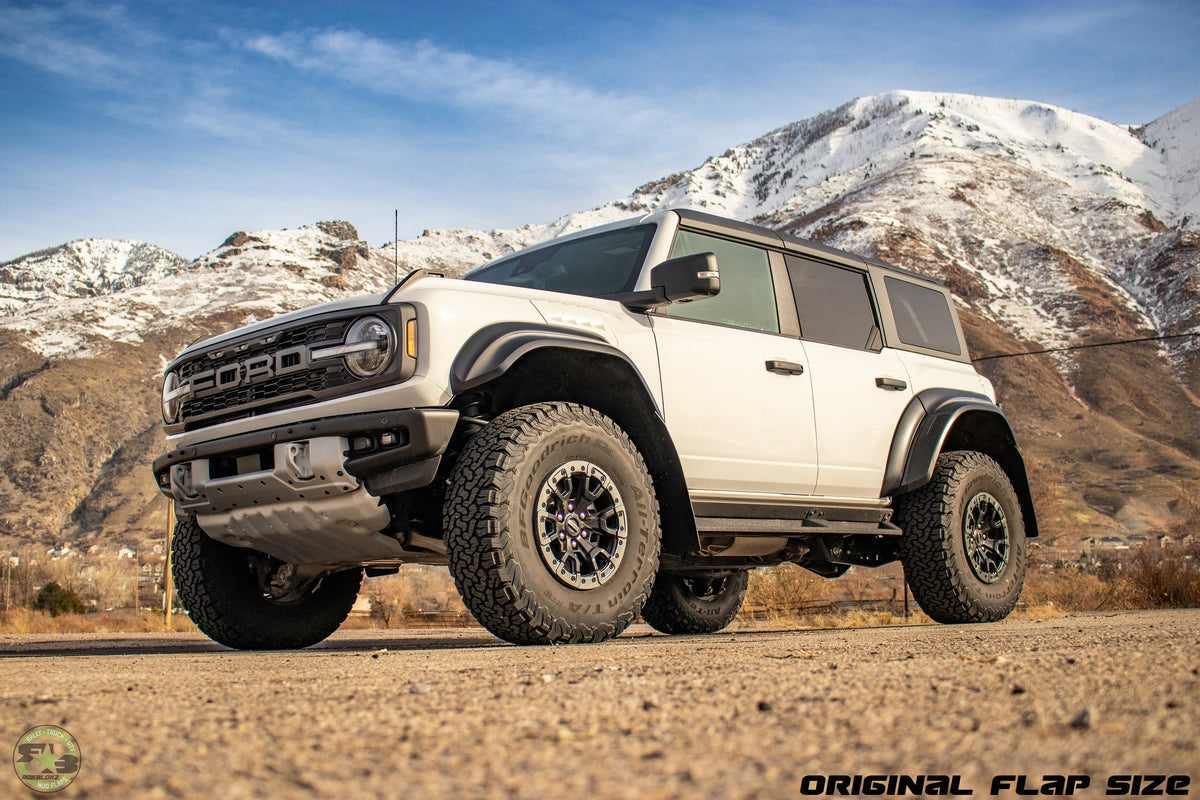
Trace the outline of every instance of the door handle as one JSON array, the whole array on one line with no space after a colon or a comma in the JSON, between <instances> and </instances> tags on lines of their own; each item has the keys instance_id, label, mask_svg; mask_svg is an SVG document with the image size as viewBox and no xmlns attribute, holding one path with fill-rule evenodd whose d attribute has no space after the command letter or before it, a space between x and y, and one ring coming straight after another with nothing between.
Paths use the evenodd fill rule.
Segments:
<instances>
[{"instance_id":1,"label":"door handle","mask_svg":"<svg viewBox=\"0 0 1200 800\"><path fill-rule=\"evenodd\" d=\"M801 375L804 371L803 365L785 360L767 360L765 364L767 371L778 374L787 375Z\"/></svg>"},{"instance_id":2,"label":"door handle","mask_svg":"<svg viewBox=\"0 0 1200 800\"><path fill-rule=\"evenodd\" d=\"M887 377L876 377L875 382L877 387L893 391L902 391L907 388L907 384L904 380Z\"/></svg>"}]
</instances>

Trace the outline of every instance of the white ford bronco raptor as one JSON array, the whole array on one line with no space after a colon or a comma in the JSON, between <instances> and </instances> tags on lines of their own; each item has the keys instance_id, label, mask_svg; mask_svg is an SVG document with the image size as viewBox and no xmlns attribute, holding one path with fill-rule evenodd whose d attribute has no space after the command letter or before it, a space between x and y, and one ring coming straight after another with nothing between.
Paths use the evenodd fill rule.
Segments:
<instances>
[{"instance_id":1,"label":"white ford bronco raptor","mask_svg":"<svg viewBox=\"0 0 1200 800\"><path fill-rule=\"evenodd\" d=\"M161 406L171 449L153 463L158 486L175 501L177 523L173 546L177 592L201 631L235 649L298 648L321 641L338 627L353 605L363 575L387 574L405 563L447 564L468 609L492 633L515 644L595 642L617 635L639 616L666 634L711 633L728 626L744 601L749 569L792 561L824 577L899 560L918 604L934 619L951 623L993 621L1010 613L1023 587L1026 539L1038 534L1024 462L990 383L972 368L951 296L942 285L913 273L767 229L687 210L667 210L559 238L495 260L456 280L418 269L386 293L334 302L248 326L189 347L166 368Z\"/></svg>"}]
</instances>

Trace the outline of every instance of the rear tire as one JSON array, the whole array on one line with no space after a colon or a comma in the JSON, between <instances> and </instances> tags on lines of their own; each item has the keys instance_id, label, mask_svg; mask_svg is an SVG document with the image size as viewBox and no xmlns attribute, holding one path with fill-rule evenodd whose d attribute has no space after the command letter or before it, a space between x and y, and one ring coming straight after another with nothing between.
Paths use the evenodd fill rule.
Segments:
<instances>
[{"instance_id":1,"label":"rear tire","mask_svg":"<svg viewBox=\"0 0 1200 800\"><path fill-rule=\"evenodd\" d=\"M1020 597L1026 567L1025 534L1019 501L1008 477L993 459L975 451L954 451L940 454L930 483L896 501L896 522L903 531L899 545L905 578L921 608L934 620L944 623L996 622L1008 615Z\"/></svg>"},{"instance_id":2,"label":"rear tire","mask_svg":"<svg viewBox=\"0 0 1200 800\"><path fill-rule=\"evenodd\" d=\"M193 519L177 522L172 545L174 583L179 599L198 628L212 639L231 648L247 650L298 649L320 642L334 632L347 617L355 601L362 578L362 570L357 568L297 582L292 586L281 580L280 562L253 550L232 547L208 536ZM280 582L275 585L266 583L268 575Z\"/></svg>"},{"instance_id":3,"label":"rear tire","mask_svg":"<svg viewBox=\"0 0 1200 800\"><path fill-rule=\"evenodd\" d=\"M723 575L715 576L694 576L665 573L659 575L642 613L643 619L653 628L663 633L674 635L715 633L726 628L736 617L743 603L748 585L748 571L742 570Z\"/></svg>"},{"instance_id":4,"label":"rear tire","mask_svg":"<svg viewBox=\"0 0 1200 800\"><path fill-rule=\"evenodd\" d=\"M593 409L575 404L542 402L500 414L464 445L454 467L443 516L450 571L466 606L483 626L500 638L518 644L597 642L619 635L636 617L650 592L658 566L660 539L658 509L654 488L642 458L630 439L614 422Z\"/></svg>"}]
</instances>

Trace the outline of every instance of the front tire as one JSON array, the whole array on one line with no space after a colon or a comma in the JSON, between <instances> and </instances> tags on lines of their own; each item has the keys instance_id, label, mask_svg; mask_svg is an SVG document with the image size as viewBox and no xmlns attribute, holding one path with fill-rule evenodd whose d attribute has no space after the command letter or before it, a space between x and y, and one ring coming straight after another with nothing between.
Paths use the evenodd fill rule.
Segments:
<instances>
[{"instance_id":1,"label":"front tire","mask_svg":"<svg viewBox=\"0 0 1200 800\"><path fill-rule=\"evenodd\" d=\"M518 644L596 642L616 636L634 620L644 604L657 572L660 543L659 518L654 488L641 455L625 433L613 421L593 409L575 404L544 402L501 413L467 443L456 461L444 510L445 534L450 570L466 606L483 626L500 638Z\"/></svg>"},{"instance_id":2,"label":"front tire","mask_svg":"<svg viewBox=\"0 0 1200 800\"><path fill-rule=\"evenodd\" d=\"M298 649L320 642L334 632L347 617L357 597L363 574L358 568L303 580L286 578L295 569L256 551L233 547L209 537L192 518L176 524L172 547L174 581L177 595L198 628L212 639L231 648L249 650Z\"/></svg>"},{"instance_id":3,"label":"front tire","mask_svg":"<svg viewBox=\"0 0 1200 800\"><path fill-rule=\"evenodd\" d=\"M904 532L900 540L900 554L907 582L921 608L934 620L944 623L994 622L1008 616L1020 597L1026 567L1025 534L1019 501L1008 477L993 459L975 451L956 451L940 454L930 483L896 501L896 522Z\"/></svg>"},{"instance_id":4,"label":"front tire","mask_svg":"<svg viewBox=\"0 0 1200 800\"><path fill-rule=\"evenodd\" d=\"M711 634L725 629L736 617L743 603L748 585L748 571L741 570L723 575L689 575L665 573L659 575L642 613L643 619L653 628L663 633L673 635L696 634Z\"/></svg>"}]
</instances>

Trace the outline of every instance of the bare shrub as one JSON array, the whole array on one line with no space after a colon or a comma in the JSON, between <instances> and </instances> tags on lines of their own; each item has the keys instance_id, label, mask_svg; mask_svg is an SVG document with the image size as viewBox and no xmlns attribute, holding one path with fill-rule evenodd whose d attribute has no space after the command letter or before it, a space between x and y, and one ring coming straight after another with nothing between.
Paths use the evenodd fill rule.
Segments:
<instances>
[{"instance_id":1,"label":"bare shrub","mask_svg":"<svg viewBox=\"0 0 1200 800\"><path fill-rule=\"evenodd\" d=\"M1027 605L1049 604L1063 611L1084 611L1117 610L1130 608L1130 592L1123 576L1115 575L1107 579L1078 567L1064 567L1051 570L1034 570L1029 573L1022 598Z\"/></svg>"},{"instance_id":2,"label":"bare shrub","mask_svg":"<svg viewBox=\"0 0 1200 800\"><path fill-rule=\"evenodd\" d=\"M1200 607L1200 569L1195 560L1157 547L1143 546L1132 552L1127 573L1127 580L1138 608L1163 608Z\"/></svg>"},{"instance_id":3,"label":"bare shrub","mask_svg":"<svg viewBox=\"0 0 1200 800\"><path fill-rule=\"evenodd\" d=\"M830 592L830 581L792 563L785 563L773 567L753 570L749 576L749 584L744 608L755 611L763 611L770 617L796 616L827 598Z\"/></svg>"},{"instance_id":4,"label":"bare shrub","mask_svg":"<svg viewBox=\"0 0 1200 800\"><path fill-rule=\"evenodd\" d=\"M397 574L370 579L364 584L363 592L371 601L371 619L384 628L405 627L419 620L423 614L431 612L465 612L465 607L462 603L448 571L444 568L420 565L410 565L402 568Z\"/></svg>"}]
</instances>

